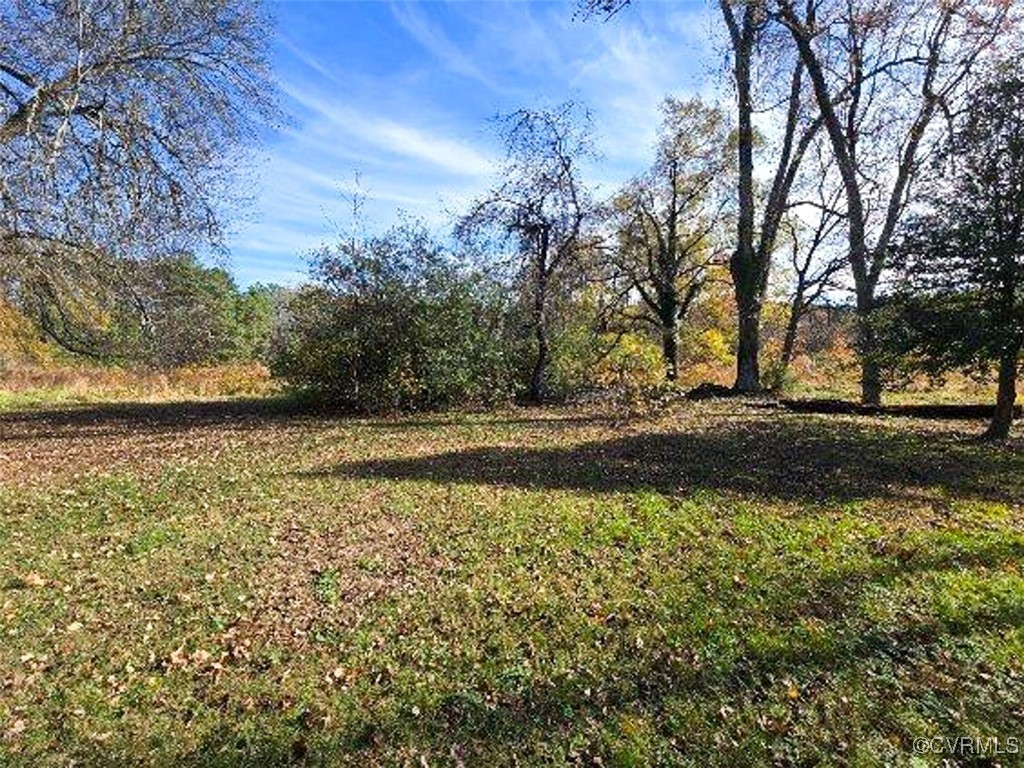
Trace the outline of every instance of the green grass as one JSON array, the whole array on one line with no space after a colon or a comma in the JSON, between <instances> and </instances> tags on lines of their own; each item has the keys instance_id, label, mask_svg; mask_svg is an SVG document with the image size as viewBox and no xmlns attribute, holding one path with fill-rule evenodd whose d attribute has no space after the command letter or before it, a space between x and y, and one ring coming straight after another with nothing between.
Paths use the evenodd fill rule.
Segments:
<instances>
[{"instance_id":1,"label":"green grass","mask_svg":"<svg viewBox=\"0 0 1024 768\"><path fill-rule=\"evenodd\" d=\"M941 755L914 755L917 736L1024 737L1024 452L1019 441L989 447L967 439L980 425L791 415L731 403L681 408L656 419L554 410L370 420L314 418L249 403L56 410L0 414L0 765L552 765L938 765ZM963 757L962 765L996 764Z\"/></svg>"}]
</instances>

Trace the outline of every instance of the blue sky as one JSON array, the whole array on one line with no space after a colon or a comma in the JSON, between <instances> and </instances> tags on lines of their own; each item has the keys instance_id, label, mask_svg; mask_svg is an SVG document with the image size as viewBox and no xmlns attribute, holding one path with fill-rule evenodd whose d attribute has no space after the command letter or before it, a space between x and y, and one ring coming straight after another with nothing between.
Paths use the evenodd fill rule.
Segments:
<instances>
[{"instance_id":1,"label":"blue sky","mask_svg":"<svg viewBox=\"0 0 1024 768\"><path fill-rule=\"evenodd\" d=\"M608 21L576 19L574 0L525 1L471 0L404 2L345 0L337 2L277 2L273 6L277 20L274 62L288 124L267 137L259 157L252 204L245 218L232 223L229 241L231 269L242 286L258 281L292 284L304 278L308 252L352 229L351 200L357 177L365 199L362 218L365 231L384 229L403 210L442 232L452 216L493 184L502 153L489 118L524 107L543 107L574 98L592 109L600 161L588 169L588 181L604 195L650 163L660 101L667 95L715 97L717 63L711 41L715 19L703 0L639 1Z\"/></svg>"}]
</instances>

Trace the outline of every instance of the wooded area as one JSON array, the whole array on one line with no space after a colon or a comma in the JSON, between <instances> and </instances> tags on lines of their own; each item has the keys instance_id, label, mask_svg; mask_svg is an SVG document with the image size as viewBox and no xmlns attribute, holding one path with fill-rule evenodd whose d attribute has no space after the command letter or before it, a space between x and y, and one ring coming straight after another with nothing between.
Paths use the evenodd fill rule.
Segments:
<instances>
[{"instance_id":1,"label":"wooded area","mask_svg":"<svg viewBox=\"0 0 1024 768\"><path fill-rule=\"evenodd\" d=\"M0 763L14 765L826 765L1011 764L1019 758L1024 687L1024 468L1017 398L1024 356L1024 44L1020 2L997 0L708 0L721 65L702 94L665 93L648 164L611 192L592 181L603 126L581 99L523 105L482 125L501 153L491 181L438 226L400 212L382 226L363 226L359 188L347 195L352 226L307 256L308 276L297 284L244 283L233 276L225 233L245 214L248 178L265 144L289 121L273 66L274 9L255 0L11 0L0 3L0 553ZM565 21L592 29L622 23L647 0L565 0ZM945 738L996 739L998 755L934 748Z\"/></svg>"}]
</instances>

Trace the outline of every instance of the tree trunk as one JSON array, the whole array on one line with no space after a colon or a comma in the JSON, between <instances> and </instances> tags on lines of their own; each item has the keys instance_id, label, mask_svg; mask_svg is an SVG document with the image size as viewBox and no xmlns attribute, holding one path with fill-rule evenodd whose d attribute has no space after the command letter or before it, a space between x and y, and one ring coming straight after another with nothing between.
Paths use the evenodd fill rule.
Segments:
<instances>
[{"instance_id":1,"label":"tree trunk","mask_svg":"<svg viewBox=\"0 0 1024 768\"><path fill-rule=\"evenodd\" d=\"M789 368L795 351L795 347L804 305L802 287L798 287L796 294L792 303L783 343L780 362L780 378Z\"/></svg>"},{"instance_id":2,"label":"tree trunk","mask_svg":"<svg viewBox=\"0 0 1024 768\"><path fill-rule=\"evenodd\" d=\"M733 74L737 92L738 131L737 136L739 205L736 249L729 264L738 312L738 329L737 374L734 389L740 392L755 392L760 390L759 349L759 332L761 292L760 267L754 245L755 198L754 193L754 146L752 80L751 68L756 42L757 23L756 18L760 6L754 3L744 5L742 19L737 23L732 4L723 0L719 3L731 33L734 62Z\"/></svg>"},{"instance_id":3,"label":"tree trunk","mask_svg":"<svg viewBox=\"0 0 1024 768\"><path fill-rule=\"evenodd\" d=\"M550 345L548 335L546 306L548 281L543 260L536 267L536 282L534 295L533 318L534 334L537 346L534 368L531 376L529 392L530 403L539 404L547 398L547 376L550 359Z\"/></svg>"},{"instance_id":4,"label":"tree trunk","mask_svg":"<svg viewBox=\"0 0 1024 768\"><path fill-rule=\"evenodd\" d=\"M882 383L881 369L877 357L878 350L876 334L872 322L872 314L874 307L874 286L858 286L857 313L857 350L861 366L861 405L881 405Z\"/></svg>"},{"instance_id":5,"label":"tree trunk","mask_svg":"<svg viewBox=\"0 0 1024 768\"><path fill-rule=\"evenodd\" d=\"M529 398L531 403L538 404L543 403L547 396L547 371L550 360L550 350L546 326L542 320L535 327L535 336L537 344L537 353L530 384Z\"/></svg>"},{"instance_id":6,"label":"tree trunk","mask_svg":"<svg viewBox=\"0 0 1024 768\"><path fill-rule=\"evenodd\" d=\"M998 388L995 412L988 428L983 437L989 440L1000 440L1008 438L1013 418L1013 414L1016 397L1016 382L1021 345L1018 341L1016 348L1004 353L1000 361Z\"/></svg>"},{"instance_id":7,"label":"tree trunk","mask_svg":"<svg viewBox=\"0 0 1024 768\"><path fill-rule=\"evenodd\" d=\"M737 392L753 393L761 390L759 361L760 341L759 335L761 308L759 301L749 301L750 297L741 297L748 301L747 305L738 307L739 321L738 329L739 333L737 355L737 376L734 388Z\"/></svg>"},{"instance_id":8,"label":"tree trunk","mask_svg":"<svg viewBox=\"0 0 1024 768\"><path fill-rule=\"evenodd\" d=\"M882 395L882 380L880 367L876 361L868 357L864 357L861 361L861 404L866 405L881 405Z\"/></svg>"},{"instance_id":9,"label":"tree trunk","mask_svg":"<svg viewBox=\"0 0 1024 768\"><path fill-rule=\"evenodd\" d=\"M662 327L662 342L663 356L666 372L666 381L671 382L675 382L678 377L678 339L677 328L673 325L667 325Z\"/></svg>"},{"instance_id":10,"label":"tree trunk","mask_svg":"<svg viewBox=\"0 0 1024 768\"><path fill-rule=\"evenodd\" d=\"M851 124L844 124L828 87L824 65L812 48L813 28L805 26L796 15L791 3L779 3L783 21L789 27L813 86L815 97L843 184L847 206L849 258L857 296L857 349L861 364L861 403L867 405L879 405L881 401L881 371L876 358L877 346L874 332L870 325L871 314L874 308L874 296L887 239L883 238L877 242L873 253L869 250L867 240L867 214L860 186L859 167L854 149L857 135L846 135ZM915 155L906 153L899 170L902 181L893 194L894 198L901 196L904 177Z\"/></svg>"}]
</instances>

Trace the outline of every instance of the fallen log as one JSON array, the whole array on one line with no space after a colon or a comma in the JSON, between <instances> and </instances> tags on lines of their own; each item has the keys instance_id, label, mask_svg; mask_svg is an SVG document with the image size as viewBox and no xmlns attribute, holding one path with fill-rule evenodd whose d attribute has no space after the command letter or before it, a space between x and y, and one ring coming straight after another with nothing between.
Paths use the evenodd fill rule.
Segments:
<instances>
[{"instance_id":1,"label":"fallen log","mask_svg":"<svg viewBox=\"0 0 1024 768\"><path fill-rule=\"evenodd\" d=\"M686 392L685 397L687 400L696 401L724 398L734 398L743 396L742 394L729 387L709 382L705 382Z\"/></svg>"},{"instance_id":2,"label":"fallen log","mask_svg":"<svg viewBox=\"0 0 1024 768\"><path fill-rule=\"evenodd\" d=\"M917 418L945 420L973 420L990 419L994 414L995 406L982 404L923 404L901 405L865 405L851 401L832 399L781 399L779 405L791 411L802 413L864 415L869 416L901 416ZM1022 417L1022 406L1015 406L1015 418Z\"/></svg>"}]
</instances>

